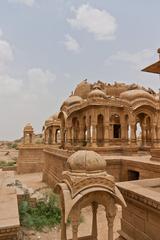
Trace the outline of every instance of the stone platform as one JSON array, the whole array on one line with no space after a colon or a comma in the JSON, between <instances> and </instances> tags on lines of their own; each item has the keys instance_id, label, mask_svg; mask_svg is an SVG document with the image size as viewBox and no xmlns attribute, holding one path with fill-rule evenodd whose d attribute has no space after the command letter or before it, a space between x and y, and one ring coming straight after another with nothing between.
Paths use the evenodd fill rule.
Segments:
<instances>
[{"instance_id":1,"label":"stone platform","mask_svg":"<svg viewBox=\"0 0 160 240\"><path fill-rule=\"evenodd\" d=\"M125 182L117 183L117 185L122 193L128 207L122 210L122 217L121 224L122 228L120 232L121 236L128 240L159 240L160 238L160 178L155 179L148 179L136 181L129 182Z\"/></svg>"},{"instance_id":2,"label":"stone platform","mask_svg":"<svg viewBox=\"0 0 160 240\"><path fill-rule=\"evenodd\" d=\"M14 186L13 187L14 179L14 172L10 171L10 172L5 171L5 172L0 171L0 240L16 240L17 238L17 234L20 226L19 219L18 209L17 198L16 190Z\"/></svg>"}]
</instances>

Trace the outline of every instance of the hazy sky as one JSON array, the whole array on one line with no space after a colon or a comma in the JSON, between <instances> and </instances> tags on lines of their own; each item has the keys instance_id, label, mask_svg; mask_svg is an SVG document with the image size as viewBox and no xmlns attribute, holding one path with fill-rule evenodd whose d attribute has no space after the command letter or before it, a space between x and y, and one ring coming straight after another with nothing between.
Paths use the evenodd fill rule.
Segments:
<instances>
[{"instance_id":1,"label":"hazy sky","mask_svg":"<svg viewBox=\"0 0 160 240\"><path fill-rule=\"evenodd\" d=\"M160 44L159 18L160 0L136 0L132 1L124 0L28 0L0 0L0 114L0 139L13 139L21 137L23 127L26 123L31 122L36 132L40 132L45 119L58 110L61 104L81 80L86 78L91 82L99 80L106 82L115 82L138 83L155 89L159 89L160 83L158 76L141 72L142 68L158 59L156 51Z\"/></svg>"}]
</instances>

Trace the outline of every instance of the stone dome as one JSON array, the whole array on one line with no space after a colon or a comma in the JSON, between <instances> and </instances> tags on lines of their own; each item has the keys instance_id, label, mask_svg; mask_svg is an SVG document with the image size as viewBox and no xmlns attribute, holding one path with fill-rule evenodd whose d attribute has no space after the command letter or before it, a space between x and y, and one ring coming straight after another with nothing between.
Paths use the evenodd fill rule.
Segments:
<instances>
[{"instance_id":1,"label":"stone dome","mask_svg":"<svg viewBox=\"0 0 160 240\"><path fill-rule=\"evenodd\" d=\"M53 117L51 115L45 122L46 127L47 126L53 123Z\"/></svg>"},{"instance_id":2,"label":"stone dome","mask_svg":"<svg viewBox=\"0 0 160 240\"><path fill-rule=\"evenodd\" d=\"M97 153L93 151L81 150L79 150L70 156L67 161L67 165L70 170L74 172L94 172L105 171L106 169L106 162L102 156Z\"/></svg>"},{"instance_id":3,"label":"stone dome","mask_svg":"<svg viewBox=\"0 0 160 240\"><path fill-rule=\"evenodd\" d=\"M136 89L134 90L130 90L123 92L120 94L120 98L123 99L130 101L135 100L138 98L147 98L151 100L154 100L154 96L149 93L148 92L143 90L144 89Z\"/></svg>"},{"instance_id":4,"label":"stone dome","mask_svg":"<svg viewBox=\"0 0 160 240\"><path fill-rule=\"evenodd\" d=\"M52 115L52 119L55 120L59 120L58 117L59 113L56 113Z\"/></svg>"},{"instance_id":5,"label":"stone dome","mask_svg":"<svg viewBox=\"0 0 160 240\"><path fill-rule=\"evenodd\" d=\"M88 95L88 98L101 98L106 99L106 95L102 90L98 89L96 89L92 90Z\"/></svg>"},{"instance_id":6,"label":"stone dome","mask_svg":"<svg viewBox=\"0 0 160 240\"><path fill-rule=\"evenodd\" d=\"M69 106L80 103L82 102L82 98L79 96L78 96L73 95L69 97L64 101L63 105Z\"/></svg>"},{"instance_id":7,"label":"stone dome","mask_svg":"<svg viewBox=\"0 0 160 240\"><path fill-rule=\"evenodd\" d=\"M24 128L24 131L29 130L33 130L33 128L31 124L32 123L27 123Z\"/></svg>"},{"instance_id":8,"label":"stone dome","mask_svg":"<svg viewBox=\"0 0 160 240\"><path fill-rule=\"evenodd\" d=\"M88 80L85 80L83 81L79 84L77 86L75 90L74 95L79 96L84 99L86 99L88 94L89 94L89 93L91 89L91 84L86 81Z\"/></svg>"}]
</instances>

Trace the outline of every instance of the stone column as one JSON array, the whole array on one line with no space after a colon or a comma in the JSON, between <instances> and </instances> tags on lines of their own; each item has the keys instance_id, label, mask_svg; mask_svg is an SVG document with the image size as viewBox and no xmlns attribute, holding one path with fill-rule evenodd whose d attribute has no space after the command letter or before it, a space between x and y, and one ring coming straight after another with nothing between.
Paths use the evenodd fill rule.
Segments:
<instances>
[{"instance_id":1,"label":"stone column","mask_svg":"<svg viewBox=\"0 0 160 240\"><path fill-rule=\"evenodd\" d=\"M109 144L109 129L110 131L109 127L109 123L106 123L104 126L104 145L106 148Z\"/></svg>"},{"instance_id":2,"label":"stone column","mask_svg":"<svg viewBox=\"0 0 160 240\"><path fill-rule=\"evenodd\" d=\"M72 224L72 240L78 240L78 226L79 222L78 224L79 216L79 210L77 209L73 211L72 214L71 218Z\"/></svg>"},{"instance_id":3,"label":"stone column","mask_svg":"<svg viewBox=\"0 0 160 240\"><path fill-rule=\"evenodd\" d=\"M90 125L87 125L87 146L90 146L91 142L91 130L90 127L91 129Z\"/></svg>"},{"instance_id":4,"label":"stone column","mask_svg":"<svg viewBox=\"0 0 160 240\"><path fill-rule=\"evenodd\" d=\"M93 215L92 224L92 238L93 240L97 240L97 212L98 204L95 202L93 202L92 205L92 211Z\"/></svg>"},{"instance_id":5,"label":"stone column","mask_svg":"<svg viewBox=\"0 0 160 240\"><path fill-rule=\"evenodd\" d=\"M126 143L126 128L125 123L121 123L121 138L122 144Z\"/></svg>"},{"instance_id":6,"label":"stone column","mask_svg":"<svg viewBox=\"0 0 160 240\"><path fill-rule=\"evenodd\" d=\"M52 144L56 144L55 138L56 130L54 126L52 129Z\"/></svg>"},{"instance_id":7,"label":"stone column","mask_svg":"<svg viewBox=\"0 0 160 240\"><path fill-rule=\"evenodd\" d=\"M153 147L157 147L157 141L156 128L156 124L153 124L151 127L151 137L152 145Z\"/></svg>"},{"instance_id":8,"label":"stone column","mask_svg":"<svg viewBox=\"0 0 160 240\"><path fill-rule=\"evenodd\" d=\"M78 144L83 146L85 138L84 140L84 125L81 123L79 126L79 131Z\"/></svg>"},{"instance_id":9,"label":"stone column","mask_svg":"<svg viewBox=\"0 0 160 240\"><path fill-rule=\"evenodd\" d=\"M113 235L114 231L113 233L114 220L116 215L116 206L113 200L110 199L108 203L108 205L106 209L106 216L108 223L108 240L112 240L114 239L113 237L114 233Z\"/></svg>"},{"instance_id":10,"label":"stone column","mask_svg":"<svg viewBox=\"0 0 160 240\"><path fill-rule=\"evenodd\" d=\"M61 240L67 240L66 229L66 224L64 219L64 215L63 214L61 221Z\"/></svg>"},{"instance_id":11,"label":"stone column","mask_svg":"<svg viewBox=\"0 0 160 240\"><path fill-rule=\"evenodd\" d=\"M113 228L114 224L113 226L114 221L114 217L109 217L107 218L108 222L108 240L113 240Z\"/></svg>"},{"instance_id":12,"label":"stone column","mask_svg":"<svg viewBox=\"0 0 160 240\"><path fill-rule=\"evenodd\" d=\"M67 146L71 146L72 142L72 130L71 126L68 126L66 130L66 136Z\"/></svg>"},{"instance_id":13,"label":"stone column","mask_svg":"<svg viewBox=\"0 0 160 240\"><path fill-rule=\"evenodd\" d=\"M143 141L143 146L146 146L146 124L143 123L142 126L142 141L143 139L142 143Z\"/></svg>"},{"instance_id":14,"label":"stone column","mask_svg":"<svg viewBox=\"0 0 160 240\"><path fill-rule=\"evenodd\" d=\"M131 146L135 146L136 144L136 140L135 127L135 123L133 123L130 125L131 129Z\"/></svg>"},{"instance_id":15,"label":"stone column","mask_svg":"<svg viewBox=\"0 0 160 240\"><path fill-rule=\"evenodd\" d=\"M96 130L96 125L94 122L92 125L92 147L97 147L97 143Z\"/></svg>"},{"instance_id":16,"label":"stone column","mask_svg":"<svg viewBox=\"0 0 160 240\"><path fill-rule=\"evenodd\" d=\"M61 127L61 146L64 147L65 143L65 129L64 128L62 129Z\"/></svg>"}]
</instances>

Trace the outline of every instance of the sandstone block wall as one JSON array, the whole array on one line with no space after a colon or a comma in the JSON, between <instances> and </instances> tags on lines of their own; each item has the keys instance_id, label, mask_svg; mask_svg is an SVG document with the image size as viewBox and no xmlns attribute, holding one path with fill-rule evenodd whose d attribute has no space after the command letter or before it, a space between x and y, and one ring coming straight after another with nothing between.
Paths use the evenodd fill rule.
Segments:
<instances>
[{"instance_id":1,"label":"sandstone block wall","mask_svg":"<svg viewBox=\"0 0 160 240\"><path fill-rule=\"evenodd\" d=\"M45 159L43 171L43 181L50 185L48 186L54 187L56 183L61 182L62 178L62 173L65 169L66 171L66 162L68 158L73 152L65 150L58 149L54 149L50 147L48 147L44 149L44 159Z\"/></svg>"},{"instance_id":2,"label":"sandstone block wall","mask_svg":"<svg viewBox=\"0 0 160 240\"><path fill-rule=\"evenodd\" d=\"M121 228L120 234L124 239L137 240L160 240L160 201L156 201L160 198L160 193L154 191L150 189L151 187L149 180L143 180L143 186L139 180L136 184L129 182L119 183L117 184L121 191L126 202L127 207L123 209L122 213ZM156 182L156 178L154 181ZM157 186L159 186L158 182ZM160 178L159 181L160 183ZM156 184L155 187L156 188Z\"/></svg>"},{"instance_id":3,"label":"sandstone block wall","mask_svg":"<svg viewBox=\"0 0 160 240\"><path fill-rule=\"evenodd\" d=\"M40 172L43 170L44 160L43 150L44 146L42 145L25 145L19 147L19 153L17 163L17 172L18 174L27 173Z\"/></svg>"}]
</instances>

